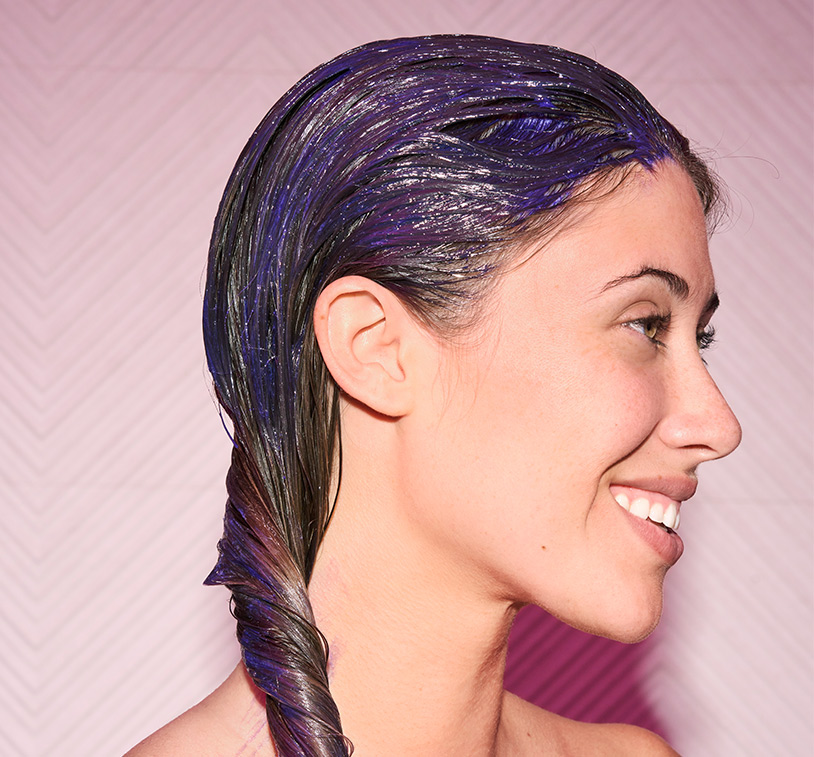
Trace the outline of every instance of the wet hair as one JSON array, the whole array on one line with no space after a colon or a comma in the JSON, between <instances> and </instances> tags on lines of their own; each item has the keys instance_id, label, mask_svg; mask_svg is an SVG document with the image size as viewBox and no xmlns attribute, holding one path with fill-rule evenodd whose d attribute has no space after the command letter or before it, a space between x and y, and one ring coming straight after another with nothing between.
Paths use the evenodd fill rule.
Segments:
<instances>
[{"instance_id":1,"label":"wet hair","mask_svg":"<svg viewBox=\"0 0 814 757\"><path fill-rule=\"evenodd\" d=\"M227 185L214 226L208 266L203 319L206 352L217 398L232 424L233 454L227 481L228 500L218 562L206 582L229 586L244 663L256 685L266 693L266 711L273 741L281 755L348 755L353 748L342 732L339 713L329 691L326 641L315 625L307 589L318 549L329 522L340 467L338 393L317 346L312 321L316 298L329 283L348 274L365 276L394 292L416 316L440 331L466 326L487 282L505 263L519 239L544 237L610 177L624 177L636 165L652 171L660 161L674 160L691 175L707 214L717 206L716 186L703 162L692 152L686 139L664 120L630 83L592 60L558 48L483 37L449 35L376 42L349 51L307 74L269 111L245 147Z\"/></svg>"}]
</instances>

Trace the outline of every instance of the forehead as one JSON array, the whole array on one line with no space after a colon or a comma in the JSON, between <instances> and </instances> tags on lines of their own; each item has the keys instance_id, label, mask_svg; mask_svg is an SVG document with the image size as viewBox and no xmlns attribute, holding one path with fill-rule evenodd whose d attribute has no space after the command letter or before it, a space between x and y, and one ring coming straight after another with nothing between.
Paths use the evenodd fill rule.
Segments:
<instances>
[{"instance_id":1,"label":"forehead","mask_svg":"<svg viewBox=\"0 0 814 757\"><path fill-rule=\"evenodd\" d=\"M537 284L553 291L569 288L594 289L597 294L610 281L648 267L672 271L690 284L691 293L709 296L714 286L708 251L706 223L700 199L691 179L683 169L672 161L668 161L651 170L637 167L627 177L624 182L609 193L587 202L573 221L544 243L531 243L519 254L517 272L527 267L538 269Z\"/></svg>"}]
</instances>

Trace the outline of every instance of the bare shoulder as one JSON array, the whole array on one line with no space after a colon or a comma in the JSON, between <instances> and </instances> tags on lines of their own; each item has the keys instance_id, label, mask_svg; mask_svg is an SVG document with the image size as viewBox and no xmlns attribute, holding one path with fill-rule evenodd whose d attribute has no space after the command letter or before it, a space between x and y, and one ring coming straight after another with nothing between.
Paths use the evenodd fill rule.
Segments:
<instances>
[{"instance_id":1,"label":"bare shoulder","mask_svg":"<svg viewBox=\"0 0 814 757\"><path fill-rule=\"evenodd\" d=\"M650 756L657 757L679 757L678 753L662 738L653 732L637 726L626 724L586 724L595 729L602 729L602 738L597 741L607 744L609 754Z\"/></svg>"},{"instance_id":2,"label":"bare shoulder","mask_svg":"<svg viewBox=\"0 0 814 757\"><path fill-rule=\"evenodd\" d=\"M128 752L124 757L162 757L171 755L181 757L197 755L219 755L218 747L212 743L208 720L201 715L196 705L145 739Z\"/></svg>"},{"instance_id":3,"label":"bare shoulder","mask_svg":"<svg viewBox=\"0 0 814 757\"><path fill-rule=\"evenodd\" d=\"M656 734L642 728L626 724L593 724L576 721L551 713L506 692L504 700L503 718L509 730L508 739L511 754L539 754L540 750L565 757L572 756L587 757L677 757L678 753Z\"/></svg>"},{"instance_id":4,"label":"bare shoulder","mask_svg":"<svg viewBox=\"0 0 814 757\"><path fill-rule=\"evenodd\" d=\"M239 665L229 678L217 689L202 701L145 739L128 752L124 757L233 757L238 754L242 757L272 757L276 755L267 727L263 702L247 675L243 666Z\"/></svg>"}]
</instances>

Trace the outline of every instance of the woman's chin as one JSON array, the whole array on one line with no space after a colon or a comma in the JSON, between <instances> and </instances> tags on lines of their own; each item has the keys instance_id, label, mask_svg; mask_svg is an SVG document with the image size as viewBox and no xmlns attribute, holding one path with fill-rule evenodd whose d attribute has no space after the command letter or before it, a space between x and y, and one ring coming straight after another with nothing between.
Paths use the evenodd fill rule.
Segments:
<instances>
[{"instance_id":1,"label":"woman's chin","mask_svg":"<svg viewBox=\"0 0 814 757\"><path fill-rule=\"evenodd\" d=\"M654 631L658 624L659 618L657 617L649 623L644 623L636 625L632 625L624 629L620 629L612 634L608 634L607 637L616 641L627 644L634 644L643 641Z\"/></svg>"},{"instance_id":2,"label":"woman's chin","mask_svg":"<svg viewBox=\"0 0 814 757\"><path fill-rule=\"evenodd\" d=\"M660 620L662 612L662 596L660 591L657 597L650 598L650 600L641 602L638 606L630 608L627 613L621 613L608 624L606 630L599 634L608 638L622 643L631 644L642 641L654 631Z\"/></svg>"},{"instance_id":3,"label":"woman's chin","mask_svg":"<svg viewBox=\"0 0 814 757\"><path fill-rule=\"evenodd\" d=\"M558 615L559 619L579 630L626 644L633 644L644 640L655 630L661 618L663 602L661 589L650 594L625 603L617 602L611 606L603 607L594 605L592 614L574 618L564 615Z\"/></svg>"}]
</instances>

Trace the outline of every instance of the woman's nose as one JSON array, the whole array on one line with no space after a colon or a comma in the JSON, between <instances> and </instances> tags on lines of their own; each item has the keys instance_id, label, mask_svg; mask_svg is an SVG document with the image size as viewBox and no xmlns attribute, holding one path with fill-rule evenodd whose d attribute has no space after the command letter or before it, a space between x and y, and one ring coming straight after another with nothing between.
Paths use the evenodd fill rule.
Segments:
<instances>
[{"instance_id":1,"label":"woman's nose","mask_svg":"<svg viewBox=\"0 0 814 757\"><path fill-rule=\"evenodd\" d=\"M676 376L673 385L670 410L660 423L660 436L669 447L691 449L695 451L699 462L720 458L729 454L739 445L742 435L740 424L701 360L696 356L694 365L688 370Z\"/></svg>"}]
</instances>

